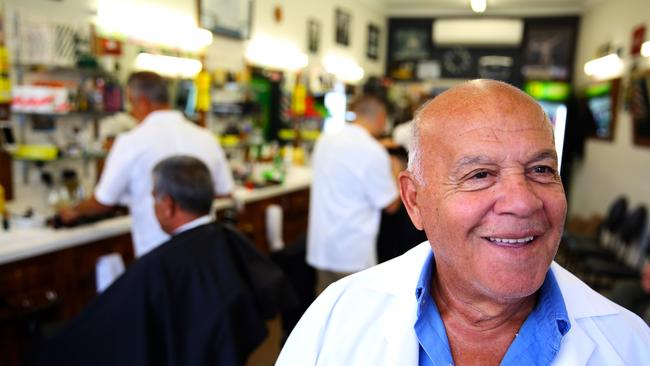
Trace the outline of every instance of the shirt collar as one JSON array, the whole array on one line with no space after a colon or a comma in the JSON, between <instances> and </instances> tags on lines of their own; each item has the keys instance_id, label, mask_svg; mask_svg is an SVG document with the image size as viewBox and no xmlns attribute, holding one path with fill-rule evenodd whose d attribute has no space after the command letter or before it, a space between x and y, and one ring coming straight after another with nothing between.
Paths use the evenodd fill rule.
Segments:
<instances>
[{"instance_id":1,"label":"shirt collar","mask_svg":"<svg viewBox=\"0 0 650 366\"><path fill-rule=\"evenodd\" d=\"M147 124L153 121L159 122L155 120L166 120L175 119L180 120L178 119L183 119L183 115L180 111L169 109L160 109L162 110L157 110L149 113L144 119L141 124Z\"/></svg>"},{"instance_id":2,"label":"shirt collar","mask_svg":"<svg viewBox=\"0 0 650 366\"><path fill-rule=\"evenodd\" d=\"M183 232L194 228L211 222L213 221L211 216L209 215L204 215L182 225L177 228L173 231L172 235L177 235Z\"/></svg>"},{"instance_id":3,"label":"shirt collar","mask_svg":"<svg viewBox=\"0 0 650 366\"><path fill-rule=\"evenodd\" d=\"M502 364L515 364L522 361L522 357L528 357L525 351L538 356L538 362L543 358L552 358L559 349L561 339L569 330L571 326L562 293L553 272L549 268L543 283L538 292L538 302L520 329L519 336L513 343L504 357ZM414 326L420 345L420 358L427 357L435 364L453 364L448 340L442 319L429 291L432 275L435 269L435 255L430 251L422 269L417 284L415 294L418 305L416 322ZM550 352L546 352L542 347L550 347ZM530 347L537 348L530 351Z\"/></svg>"}]
</instances>

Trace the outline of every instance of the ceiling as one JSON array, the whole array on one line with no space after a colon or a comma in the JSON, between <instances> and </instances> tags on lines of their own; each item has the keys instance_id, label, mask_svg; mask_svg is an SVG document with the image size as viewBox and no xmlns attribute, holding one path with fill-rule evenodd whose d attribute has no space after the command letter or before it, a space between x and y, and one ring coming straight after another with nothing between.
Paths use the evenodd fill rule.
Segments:
<instances>
[{"instance_id":1,"label":"ceiling","mask_svg":"<svg viewBox=\"0 0 650 366\"><path fill-rule=\"evenodd\" d=\"M577 15L582 13L595 3L603 1L616 1L614 0L487 0L487 11L479 15L473 13L470 8L468 0L370 0L381 3L388 17L397 17L401 16L410 17L462 16L468 15L483 16L548 16Z\"/></svg>"}]
</instances>

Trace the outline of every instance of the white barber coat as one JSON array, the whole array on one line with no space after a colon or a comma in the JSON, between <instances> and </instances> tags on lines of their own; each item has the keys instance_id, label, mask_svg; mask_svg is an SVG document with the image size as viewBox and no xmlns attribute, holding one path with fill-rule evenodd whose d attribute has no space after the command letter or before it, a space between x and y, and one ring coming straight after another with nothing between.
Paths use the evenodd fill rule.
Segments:
<instances>
[{"instance_id":1,"label":"white barber coat","mask_svg":"<svg viewBox=\"0 0 650 366\"><path fill-rule=\"evenodd\" d=\"M152 193L152 170L157 163L168 157L180 154L193 156L203 161L211 172L216 194L226 194L231 192L234 186L232 175L224 153L215 136L206 129L198 127L186 119L180 112L171 110L159 110L151 113L135 128L118 136L108 155L100 180L95 190L95 198L104 205L128 204L132 220L132 234L136 256L140 257L170 238L161 228L155 216Z\"/></svg>"},{"instance_id":2,"label":"white barber coat","mask_svg":"<svg viewBox=\"0 0 650 366\"><path fill-rule=\"evenodd\" d=\"M333 284L311 305L289 337L276 364L280 366L306 365L418 365L419 345L413 326L415 322L417 305L415 293L416 284L430 247L428 242L424 242L400 257L343 279ZM562 340L561 347L552 365L578 366L650 365L650 328L636 315L604 298L559 265L554 262L551 267L562 293L572 327Z\"/></svg>"}]
</instances>

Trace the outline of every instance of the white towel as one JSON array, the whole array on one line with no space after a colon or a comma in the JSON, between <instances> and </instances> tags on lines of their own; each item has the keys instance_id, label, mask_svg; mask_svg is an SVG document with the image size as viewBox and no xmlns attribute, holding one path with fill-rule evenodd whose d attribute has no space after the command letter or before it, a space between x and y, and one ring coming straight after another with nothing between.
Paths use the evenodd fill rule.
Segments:
<instances>
[{"instance_id":1,"label":"white towel","mask_svg":"<svg viewBox=\"0 0 650 366\"><path fill-rule=\"evenodd\" d=\"M113 283L113 281L123 273L125 269L124 263L122 257L119 253L113 253L99 257L96 263L96 283L97 293L101 293Z\"/></svg>"},{"instance_id":2,"label":"white towel","mask_svg":"<svg viewBox=\"0 0 650 366\"><path fill-rule=\"evenodd\" d=\"M283 210L281 206L276 204L271 204L266 209L266 223L267 239L269 243L271 252L278 251L284 248L284 242L282 237L283 215Z\"/></svg>"}]
</instances>

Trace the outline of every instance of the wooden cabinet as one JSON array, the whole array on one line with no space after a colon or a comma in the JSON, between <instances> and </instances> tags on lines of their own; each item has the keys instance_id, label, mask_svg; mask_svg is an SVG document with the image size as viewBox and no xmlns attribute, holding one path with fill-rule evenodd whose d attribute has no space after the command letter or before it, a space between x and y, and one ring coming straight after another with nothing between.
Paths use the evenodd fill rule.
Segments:
<instances>
[{"instance_id":1,"label":"wooden cabinet","mask_svg":"<svg viewBox=\"0 0 650 366\"><path fill-rule=\"evenodd\" d=\"M39 325L69 320L80 312L96 296L95 267L98 258L106 254L117 252L121 254L127 266L134 258L130 232L117 236L2 265L0 265L0 365L17 365L25 363L23 356L29 352L29 344L39 333ZM266 236L266 208L272 204L279 204L283 210L283 238L286 245L290 245L303 238L307 231L309 203L309 189L308 188L247 203L235 216L236 226L254 241L255 245L264 253L269 253L269 245ZM226 211L218 211L218 215L223 217Z\"/></svg>"},{"instance_id":2,"label":"wooden cabinet","mask_svg":"<svg viewBox=\"0 0 650 366\"><path fill-rule=\"evenodd\" d=\"M126 265L132 262L134 258L130 233L121 235L11 263L0 266L0 365L17 365L25 361L20 358L29 352L30 343L40 336L39 327L48 323L65 321L76 315L96 296L95 275L95 266L97 259L103 255L115 252L121 253Z\"/></svg>"},{"instance_id":3,"label":"wooden cabinet","mask_svg":"<svg viewBox=\"0 0 650 366\"><path fill-rule=\"evenodd\" d=\"M283 239L286 245L290 245L305 237L307 231L309 204L309 189L303 189L292 192L245 204L242 211L238 212L236 216L236 226L255 243L258 249L267 254L271 251L267 238L266 211L267 207L273 204L279 205L283 210ZM222 217L224 212L218 212L218 216Z\"/></svg>"}]
</instances>

